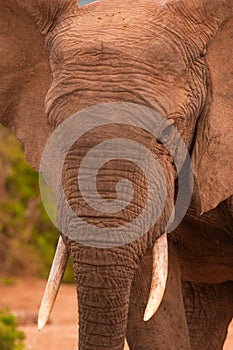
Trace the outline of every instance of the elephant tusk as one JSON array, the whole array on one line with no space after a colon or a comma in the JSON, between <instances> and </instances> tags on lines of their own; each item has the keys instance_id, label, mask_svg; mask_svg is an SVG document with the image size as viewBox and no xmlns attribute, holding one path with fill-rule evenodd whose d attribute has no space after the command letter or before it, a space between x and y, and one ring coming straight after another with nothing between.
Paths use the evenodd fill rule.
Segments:
<instances>
[{"instance_id":1,"label":"elephant tusk","mask_svg":"<svg viewBox=\"0 0 233 350\"><path fill-rule=\"evenodd\" d=\"M42 330L46 324L48 320L57 296L62 279L67 265L69 254L67 249L63 241L61 235L58 242L56 251L50 272L50 273L44 293L43 297L39 311L38 320L38 331Z\"/></svg>"},{"instance_id":2,"label":"elephant tusk","mask_svg":"<svg viewBox=\"0 0 233 350\"><path fill-rule=\"evenodd\" d=\"M148 321L155 314L159 307L162 301L165 292L168 273L168 249L167 234L165 233L158 239L154 245L153 250L153 257L152 278L151 287L148 301L144 316L144 321Z\"/></svg>"}]
</instances>

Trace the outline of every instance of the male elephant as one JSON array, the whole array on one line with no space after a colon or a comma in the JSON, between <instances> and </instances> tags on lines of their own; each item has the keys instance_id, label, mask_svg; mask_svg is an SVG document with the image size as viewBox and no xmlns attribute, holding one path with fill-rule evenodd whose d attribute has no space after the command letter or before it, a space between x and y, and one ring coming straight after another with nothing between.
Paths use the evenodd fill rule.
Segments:
<instances>
[{"instance_id":1,"label":"male elephant","mask_svg":"<svg viewBox=\"0 0 233 350\"><path fill-rule=\"evenodd\" d=\"M44 148L50 136L70 116L92 106L125 104L156 112L174 128L186 145L191 156L194 178L194 191L188 210L179 226L171 232L165 229L172 214L179 189L178 177L179 171L166 144L143 128L114 120L110 123L87 129L72 146L64 160L62 175L62 184L68 206L89 226L111 230L131 222L146 205L148 182L140 167L134 164L140 156L137 150L130 159L112 158L99 168L96 184L100 197L109 205L117 198L117 189L126 196L129 187L116 185L123 179L128 179L133 186L134 194L127 205L116 212L108 210L104 213L88 205L82 197L76 179L80 162L93 147L108 140L129 139L143 145L154 156L144 160L153 182L152 190L155 206L161 204L161 190L166 182L166 197L161 214L153 225L145 230L145 216L134 228L142 232L122 245L98 247L73 240L63 228L52 271L40 312L39 327L42 328L50 312L69 253L72 257L78 294L79 316L79 350L105 349L119 350L124 348L125 337L131 350L201 350L222 350L233 311L232 147L233 71L233 0L100 0L82 8L78 7L77 0L1 0L0 31L1 53L0 64L1 84L0 89L1 123L12 130L24 145L26 158L34 168L38 170ZM59 203L59 212L68 230L76 228L69 216L64 214L64 201ZM161 184L153 165L153 157L159 162L165 183ZM92 192L86 188L86 196L91 198ZM167 128L165 138L173 137ZM80 126L87 127L84 117ZM103 157L99 152L93 159ZM88 178L89 167L84 175ZM140 122L145 116L141 113Z\"/></svg>"}]
</instances>

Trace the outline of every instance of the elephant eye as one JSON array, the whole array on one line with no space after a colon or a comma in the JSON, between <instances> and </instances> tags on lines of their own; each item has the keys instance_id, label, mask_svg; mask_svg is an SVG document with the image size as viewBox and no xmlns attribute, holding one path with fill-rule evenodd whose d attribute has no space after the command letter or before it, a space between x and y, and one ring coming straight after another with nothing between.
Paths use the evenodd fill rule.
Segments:
<instances>
[{"instance_id":1,"label":"elephant eye","mask_svg":"<svg viewBox=\"0 0 233 350\"><path fill-rule=\"evenodd\" d=\"M94 2L98 0L80 0L79 3L79 7L82 7L83 6Z\"/></svg>"}]
</instances>

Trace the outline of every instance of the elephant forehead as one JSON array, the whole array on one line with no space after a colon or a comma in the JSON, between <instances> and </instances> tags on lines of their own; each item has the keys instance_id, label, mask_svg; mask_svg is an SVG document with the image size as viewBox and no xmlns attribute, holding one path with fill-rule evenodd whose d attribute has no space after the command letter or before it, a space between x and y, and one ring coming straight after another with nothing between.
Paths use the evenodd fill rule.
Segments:
<instances>
[{"instance_id":1,"label":"elephant forehead","mask_svg":"<svg viewBox=\"0 0 233 350\"><path fill-rule=\"evenodd\" d=\"M200 38L196 39L197 35L194 27L187 30L187 24L173 9L158 5L156 1L143 1L138 1L134 12L132 9L132 1L125 3L120 1L116 6L112 5L107 7L105 1L99 1L84 10L80 9L77 16L67 18L58 23L47 37L47 44L53 76L53 83L47 97L46 108L51 120L56 124L58 119L63 119L69 115L91 105L111 101L124 101L142 104L152 107L159 111L162 115L180 118L180 128L184 128L183 121L185 115L190 117L193 124L205 98L205 88L206 66L204 58L200 54L205 44ZM62 117L55 115L61 112L58 108L58 103L63 103L65 110ZM70 108L72 98L74 107Z\"/></svg>"},{"instance_id":2,"label":"elephant forehead","mask_svg":"<svg viewBox=\"0 0 233 350\"><path fill-rule=\"evenodd\" d=\"M95 12L95 15L86 14L79 17L66 19L56 27L48 39L48 46L50 50L51 63L54 68L58 68L62 64L66 64L66 68L70 64L81 64L93 60L95 64L102 59L108 60L111 64L111 59L117 56L118 62L127 58L130 61L138 61L145 64L154 69L154 74L157 71L175 72L178 74L183 74L186 68L183 52L177 39L168 29L164 23L160 23L160 17L155 18L154 13L150 15L151 21L142 13L132 19L128 12L119 19L119 14L112 16L106 13L101 15ZM171 73L168 77L170 79Z\"/></svg>"},{"instance_id":3,"label":"elephant forehead","mask_svg":"<svg viewBox=\"0 0 233 350\"><path fill-rule=\"evenodd\" d=\"M93 20L91 15L65 19L50 35L47 42L50 58L50 62L53 74L53 84L50 96L50 102L55 99L57 95L71 93L71 90L80 91L94 90L100 94L107 91L115 92L129 92L133 93L138 89L144 90L142 99L147 98L154 100L156 92L160 95L162 100L166 100L166 93L176 86L176 97L187 84L187 76L190 71L182 55L182 51L169 33L155 23L140 26L140 16L136 17L132 21L128 20L126 24L118 19L104 21L104 16L99 17L95 14L94 18L99 20ZM119 99L134 102L140 102L127 96ZM146 105L154 105L152 100ZM162 104L169 104L169 101L163 101Z\"/></svg>"}]
</instances>

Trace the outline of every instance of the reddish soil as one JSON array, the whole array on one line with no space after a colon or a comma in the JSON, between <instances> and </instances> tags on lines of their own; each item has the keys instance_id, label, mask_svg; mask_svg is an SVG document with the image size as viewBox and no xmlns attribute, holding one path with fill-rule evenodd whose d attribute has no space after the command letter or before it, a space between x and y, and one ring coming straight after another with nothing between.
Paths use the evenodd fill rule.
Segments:
<instances>
[{"instance_id":1,"label":"reddish soil","mask_svg":"<svg viewBox=\"0 0 233 350\"><path fill-rule=\"evenodd\" d=\"M12 286L4 286L0 284L0 309L7 307L11 308L12 312L18 315L21 324L20 328L25 332L27 337L26 341L27 349L30 350L64 350L77 350L77 313L76 294L74 286L62 285L49 323L42 332L38 332L36 326L37 314L45 285L45 281L31 279L27 279L18 282L18 283ZM233 350L233 323L224 347L224 350ZM125 350L128 349L126 345Z\"/></svg>"}]
</instances>

